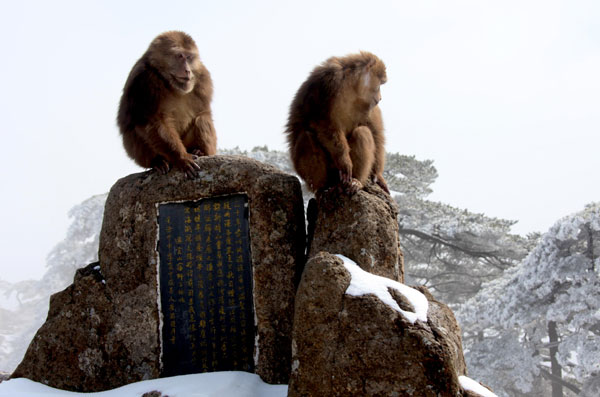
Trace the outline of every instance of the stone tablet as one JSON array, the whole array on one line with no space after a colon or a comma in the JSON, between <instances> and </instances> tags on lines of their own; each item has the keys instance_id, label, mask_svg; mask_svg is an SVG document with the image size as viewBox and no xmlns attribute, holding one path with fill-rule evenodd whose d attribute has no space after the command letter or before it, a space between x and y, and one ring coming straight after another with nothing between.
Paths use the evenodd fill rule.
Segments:
<instances>
[{"instance_id":1,"label":"stone tablet","mask_svg":"<svg viewBox=\"0 0 600 397\"><path fill-rule=\"evenodd\" d=\"M252 266L250 256L248 201L246 195L238 194L192 201L158 204L159 241L159 283L162 324L162 376L170 376L204 372L238 370L254 372L253 352L255 340L252 281Z\"/></svg>"},{"instance_id":2,"label":"stone tablet","mask_svg":"<svg viewBox=\"0 0 600 397\"><path fill-rule=\"evenodd\" d=\"M296 291L305 260L305 223L301 187L298 179L271 166L240 156L202 156L196 160L200 168L197 178L187 178L185 174L174 170L165 175L150 171L129 175L115 183L106 201L99 247L99 263L76 273L73 285L51 297L47 320L37 333L13 377L25 377L56 388L82 392L100 391L147 379L156 379L168 372L202 371L203 363L196 361L192 369L178 368L179 362L194 362L187 354L204 355L211 361L205 364L218 369L231 358L229 349L225 360L221 350L215 350L223 337L208 334L211 351L198 350L201 336L191 333L189 296L178 321L176 313L174 330L183 332L181 352L170 353L174 346L165 346L169 339L162 334L172 328L168 304L161 303L161 287L168 286L168 278L161 281L160 268L168 261L159 257L166 238L160 236L158 213L161 205L167 202L183 209L189 203L201 203L205 200L222 200L220 204L238 199L249 203L242 222L250 221L243 234L249 237L249 258L242 276L245 286L250 286L247 277L251 276L251 290L244 291L248 339L236 337L239 346L247 344L251 356L250 367L265 383L288 384L291 366L292 346L292 326ZM237 289L241 283L236 269L234 273L234 301L242 298ZM225 307L240 305L228 303L229 281L225 272ZM194 303L193 310L196 330L199 324L201 308ZM219 306L219 288L212 291L217 298L217 314ZM236 321L241 321L242 312L235 308ZM237 359L245 369L247 355ZM213 365L213 351L219 352L217 364ZM213 263L213 280L220 276ZM184 281L184 300L189 292ZM178 299L178 290L173 288L174 298ZM243 255L248 255L248 248L242 248ZM193 341L197 349L189 348ZM177 281L175 267L172 274ZM204 307L205 315L211 309Z\"/></svg>"}]
</instances>

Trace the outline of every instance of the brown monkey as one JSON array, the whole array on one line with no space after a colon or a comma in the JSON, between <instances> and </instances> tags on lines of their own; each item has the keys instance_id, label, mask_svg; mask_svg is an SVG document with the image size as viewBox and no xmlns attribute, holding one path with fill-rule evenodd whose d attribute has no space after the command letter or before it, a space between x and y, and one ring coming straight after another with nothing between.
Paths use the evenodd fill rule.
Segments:
<instances>
[{"instance_id":1,"label":"brown monkey","mask_svg":"<svg viewBox=\"0 0 600 397\"><path fill-rule=\"evenodd\" d=\"M134 65L125 84L120 102L117 119L126 152L139 165L146 168L153 168L164 175L172 167L180 168L190 177L195 176L199 167L195 162L196 156L211 155L216 154L216 134L213 124L210 105L213 91L212 81L209 72L200 60L195 42L186 32L170 31L160 35L153 40L145 53Z\"/></svg>"},{"instance_id":2,"label":"brown monkey","mask_svg":"<svg viewBox=\"0 0 600 397\"><path fill-rule=\"evenodd\" d=\"M291 158L297 172L306 182L310 190L316 193L322 190L337 186L347 193L353 194L370 178L389 193L383 174L385 155L382 115L377 103L381 100L380 85L387 81L385 65L379 58L367 51L342 57L331 57L312 71L308 78L300 87L291 105L286 131Z\"/></svg>"}]
</instances>

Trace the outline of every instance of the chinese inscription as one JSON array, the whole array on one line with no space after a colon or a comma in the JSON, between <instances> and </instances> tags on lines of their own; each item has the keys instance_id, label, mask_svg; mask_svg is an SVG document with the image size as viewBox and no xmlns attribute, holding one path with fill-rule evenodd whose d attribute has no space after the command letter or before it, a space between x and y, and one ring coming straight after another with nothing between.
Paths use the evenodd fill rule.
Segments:
<instances>
[{"instance_id":1,"label":"chinese inscription","mask_svg":"<svg viewBox=\"0 0 600 397\"><path fill-rule=\"evenodd\" d=\"M159 274L161 303L163 319L162 332L163 376L230 370L239 370L253 372L254 324L247 196L240 194L179 203L159 204L159 243L158 247L160 262Z\"/></svg>"}]
</instances>

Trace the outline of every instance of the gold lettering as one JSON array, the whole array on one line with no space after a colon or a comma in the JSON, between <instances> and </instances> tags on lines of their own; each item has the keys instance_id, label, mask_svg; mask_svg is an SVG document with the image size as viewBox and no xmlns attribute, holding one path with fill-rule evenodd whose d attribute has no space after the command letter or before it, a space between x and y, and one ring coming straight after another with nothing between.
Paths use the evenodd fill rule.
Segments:
<instances>
[{"instance_id":1,"label":"gold lettering","mask_svg":"<svg viewBox=\"0 0 600 397\"><path fill-rule=\"evenodd\" d=\"M168 268L162 270L163 278L167 269L167 280L160 280L166 284L163 290L170 293L164 302L168 302L164 321L171 326L163 331L167 343L184 343L178 339L185 333L189 351L188 356L200 371L216 370L224 366L224 361L234 365L234 369L244 369L249 363L248 359L251 349L250 337L252 333L246 326L251 323L252 300L245 300L248 295L246 282L251 282L248 266L247 235L247 219L243 218L248 207L239 196L231 200L216 198L191 203L172 220L168 217L162 218L167 235L161 235L168 250L161 252L161 260Z\"/></svg>"}]
</instances>

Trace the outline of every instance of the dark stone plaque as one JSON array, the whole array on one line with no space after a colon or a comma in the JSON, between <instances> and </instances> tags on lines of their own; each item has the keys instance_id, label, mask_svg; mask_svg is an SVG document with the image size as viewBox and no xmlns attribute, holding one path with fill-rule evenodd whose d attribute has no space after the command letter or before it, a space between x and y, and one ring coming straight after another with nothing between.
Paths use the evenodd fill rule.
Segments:
<instances>
[{"instance_id":1,"label":"dark stone plaque","mask_svg":"<svg viewBox=\"0 0 600 397\"><path fill-rule=\"evenodd\" d=\"M239 194L178 203L159 204L159 273L161 308L163 317L162 330L162 376L170 376L194 373L231 370L254 371L253 351L255 340L252 281L252 271L250 255L247 196Z\"/></svg>"}]
</instances>

